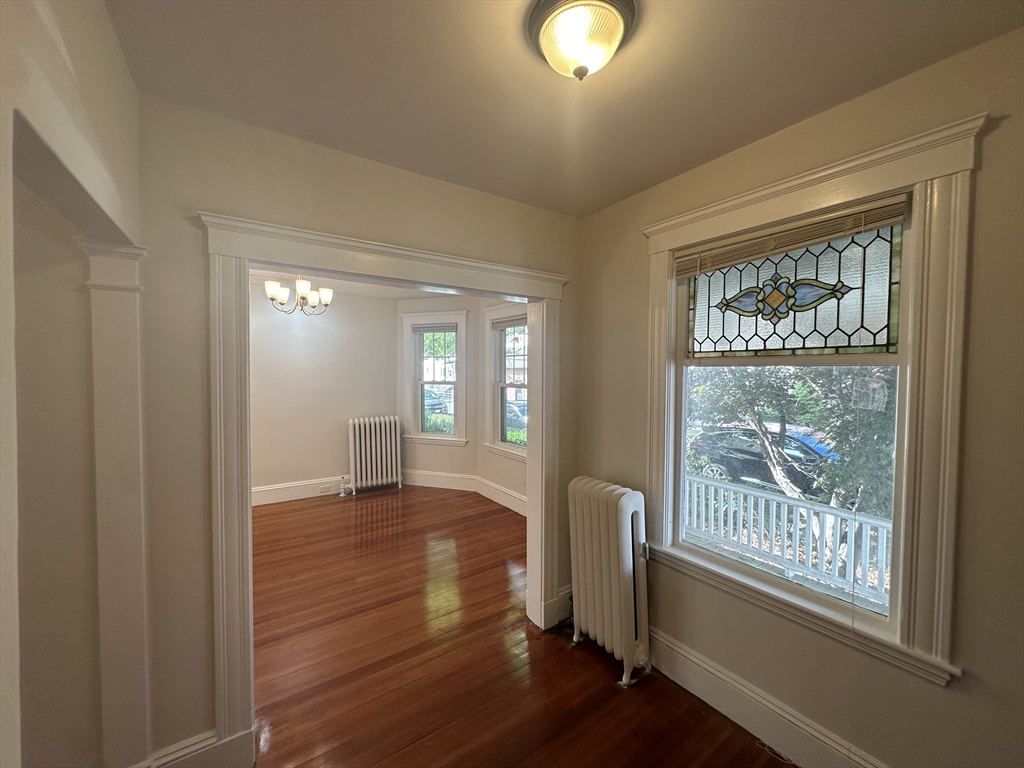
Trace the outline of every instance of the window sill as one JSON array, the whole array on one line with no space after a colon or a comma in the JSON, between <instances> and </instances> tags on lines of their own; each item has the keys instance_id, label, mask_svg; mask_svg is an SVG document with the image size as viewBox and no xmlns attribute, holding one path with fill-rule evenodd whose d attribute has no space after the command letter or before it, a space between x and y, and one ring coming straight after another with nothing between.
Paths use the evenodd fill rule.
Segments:
<instances>
[{"instance_id":1,"label":"window sill","mask_svg":"<svg viewBox=\"0 0 1024 768\"><path fill-rule=\"evenodd\" d=\"M441 445L460 447L467 445L469 439L455 437L443 436L435 436L424 434L407 434L402 436L405 442L418 444Z\"/></svg>"},{"instance_id":2,"label":"window sill","mask_svg":"<svg viewBox=\"0 0 1024 768\"><path fill-rule=\"evenodd\" d=\"M483 448L488 451L497 455L515 460L525 464L527 458L526 449L520 449L499 444L491 443L484 443Z\"/></svg>"},{"instance_id":3,"label":"window sill","mask_svg":"<svg viewBox=\"0 0 1024 768\"><path fill-rule=\"evenodd\" d=\"M754 603L759 606L882 660L943 686L953 677L961 677L962 669L941 660L902 645L865 627L852 626L849 614L841 621L838 612L830 614L811 602L798 600L778 589L767 580L746 574L745 569L723 566L712 553L693 552L694 547L684 544L670 549L651 545L651 559Z\"/></svg>"}]
</instances>

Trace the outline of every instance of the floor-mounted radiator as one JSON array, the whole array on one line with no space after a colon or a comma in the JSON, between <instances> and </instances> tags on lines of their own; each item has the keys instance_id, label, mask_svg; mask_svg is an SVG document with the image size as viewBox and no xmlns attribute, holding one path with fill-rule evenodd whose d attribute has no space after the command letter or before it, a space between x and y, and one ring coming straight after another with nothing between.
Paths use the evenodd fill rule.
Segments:
<instances>
[{"instance_id":1,"label":"floor-mounted radiator","mask_svg":"<svg viewBox=\"0 0 1024 768\"><path fill-rule=\"evenodd\" d=\"M349 435L351 486L354 494L363 489L395 484L401 487L401 430L398 416L388 416L353 419L349 420Z\"/></svg>"},{"instance_id":2,"label":"floor-mounted radiator","mask_svg":"<svg viewBox=\"0 0 1024 768\"><path fill-rule=\"evenodd\" d=\"M570 534L574 630L574 642L578 642L584 632L624 663L622 686L629 686L633 668L650 668L646 566L647 548L645 537L644 500L640 492L582 475L571 481L569 487Z\"/></svg>"}]
</instances>

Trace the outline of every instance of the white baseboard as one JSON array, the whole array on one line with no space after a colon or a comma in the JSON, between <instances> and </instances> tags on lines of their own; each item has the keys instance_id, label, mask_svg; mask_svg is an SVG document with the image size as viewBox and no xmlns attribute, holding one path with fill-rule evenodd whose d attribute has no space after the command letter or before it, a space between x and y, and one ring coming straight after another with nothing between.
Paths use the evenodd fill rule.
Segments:
<instances>
[{"instance_id":1,"label":"white baseboard","mask_svg":"<svg viewBox=\"0 0 1024 768\"><path fill-rule=\"evenodd\" d=\"M546 601L542 604L543 628L549 628L570 616L570 600L572 592L572 584L561 586L556 598Z\"/></svg>"},{"instance_id":2,"label":"white baseboard","mask_svg":"<svg viewBox=\"0 0 1024 768\"><path fill-rule=\"evenodd\" d=\"M527 511L526 496L502 487L489 480L473 475L410 469L403 469L403 483L410 485L470 491L479 493L489 499L525 516Z\"/></svg>"},{"instance_id":3,"label":"white baseboard","mask_svg":"<svg viewBox=\"0 0 1024 768\"><path fill-rule=\"evenodd\" d=\"M221 741L217 741L216 732L212 731L201 733L153 753L148 759L131 768L252 768L255 762L255 735L252 729Z\"/></svg>"},{"instance_id":4,"label":"white baseboard","mask_svg":"<svg viewBox=\"0 0 1024 768\"><path fill-rule=\"evenodd\" d=\"M348 481L348 475L270 485L252 488L252 506L314 497L320 495L340 494L342 483ZM330 491L320 491L321 487L330 485Z\"/></svg>"},{"instance_id":5,"label":"white baseboard","mask_svg":"<svg viewBox=\"0 0 1024 768\"><path fill-rule=\"evenodd\" d=\"M803 768L822 766L849 768L887 768L883 763L707 658L655 628L650 627L650 645L653 665L671 679L694 694Z\"/></svg>"},{"instance_id":6,"label":"white baseboard","mask_svg":"<svg viewBox=\"0 0 1024 768\"><path fill-rule=\"evenodd\" d=\"M252 768L255 763L256 755L254 730L248 730L218 742L215 742L181 757L171 762L155 764L153 768Z\"/></svg>"}]
</instances>

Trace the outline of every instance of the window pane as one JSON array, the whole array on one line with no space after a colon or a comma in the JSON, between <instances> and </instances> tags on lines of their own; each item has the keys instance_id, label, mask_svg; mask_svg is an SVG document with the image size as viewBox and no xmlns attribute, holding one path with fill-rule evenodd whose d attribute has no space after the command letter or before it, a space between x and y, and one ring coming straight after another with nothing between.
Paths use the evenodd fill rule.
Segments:
<instances>
[{"instance_id":1,"label":"window pane","mask_svg":"<svg viewBox=\"0 0 1024 768\"><path fill-rule=\"evenodd\" d=\"M527 349L528 343L527 328L526 324L507 328L499 332L504 335L504 362L503 369L504 383L513 384L527 384Z\"/></svg>"},{"instance_id":2,"label":"window pane","mask_svg":"<svg viewBox=\"0 0 1024 768\"><path fill-rule=\"evenodd\" d=\"M421 431L425 433L454 434L454 384L424 384L422 387L421 412Z\"/></svg>"},{"instance_id":3,"label":"window pane","mask_svg":"<svg viewBox=\"0 0 1024 768\"><path fill-rule=\"evenodd\" d=\"M501 441L511 444L524 447L527 445L527 392L526 388L501 387L501 401L500 405L501 419Z\"/></svg>"},{"instance_id":4,"label":"window pane","mask_svg":"<svg viewBox=\"0 0 1024 768\"><path fill-rule=\"evenodd\" d=\"M892 319L897 309L902 228L896 225L849 236L700 275L692 279L690 294L691 354L706 355L823 353L852 348L863 351L896 352L896 326Z\"/></svg>"},{"instance_id":5,"label":"window pane","mask_svg":"<svg viewBox=\"0 0 1024 768\"><path fill-rule=\"evenodd\" d=\"M709 367L689 367L686 372L687 421L683 492L679 517L683 539L776 574L805 587L888 615L892 541L897 366L807 366Z\"/></svg>"},{"instance_id":6,"label":"window pane","mask_svg":"<svg viewBox=\"0 0 1024 768\"><path fill-rule=\"evenodd\" d=\"M423 382L456 382L456 332L422 332Z\"/></svg>"}]
</instances>

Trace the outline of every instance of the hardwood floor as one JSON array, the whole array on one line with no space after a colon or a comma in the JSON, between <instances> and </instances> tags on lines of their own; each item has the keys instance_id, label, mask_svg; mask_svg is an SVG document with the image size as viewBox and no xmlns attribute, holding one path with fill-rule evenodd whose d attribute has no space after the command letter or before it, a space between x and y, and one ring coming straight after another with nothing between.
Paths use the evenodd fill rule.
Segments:
<instances>
[{"instance_id":1,"label":"hardwood floor","mask_svg":"<svg viewBox=\"0 0 1024 768\"><path fill-rule=\"evenodd\" d=\"M612 656L588 641L573 648L561 633L540 631L524 617L526 519L474 493L410 487L344 499L330 496L256 507L253 512L253 565L258 767L281 766L584 765L783 766L737 725L655 671L624 691L616 685L622 669Z\"/></svg>"}]
</instances>

